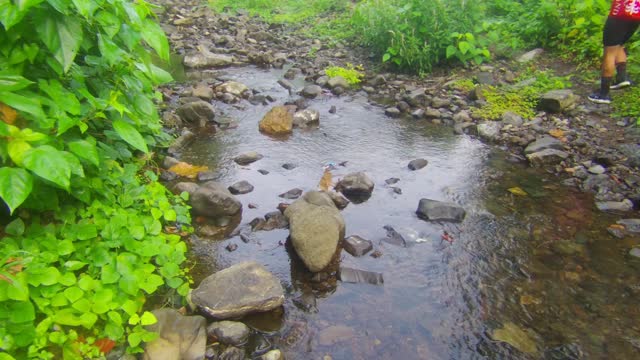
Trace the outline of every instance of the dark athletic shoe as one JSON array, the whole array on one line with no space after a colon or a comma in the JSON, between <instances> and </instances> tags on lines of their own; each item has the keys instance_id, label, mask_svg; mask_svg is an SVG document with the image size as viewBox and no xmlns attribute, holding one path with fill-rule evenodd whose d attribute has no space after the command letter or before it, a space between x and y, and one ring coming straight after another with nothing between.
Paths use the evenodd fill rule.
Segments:
<instances>
[{"instance_id":1,"label":"dark athletic shoe","mask_svg":"<svg viewBox=\"0 0 640 360\"><path fill-rule=\"evenodd\" d=\"M616 90L631 86L632 84L633 83L629 80L624 80L622 81L617 83L611 84L610 89L615 90Z\"/></svg>"},{"instance_id":2,"label":"dark athletic shoe","mask_svg":"<svg viewBox=\"0 0 640 360\"><path fill-rule=\"evenodd\" d=\"M588 99L592 102L600 104L609 104L611 103L611 99L609 95L602 95L598 92L596 92L588 97Z\"/></svg>"}]
</instances>

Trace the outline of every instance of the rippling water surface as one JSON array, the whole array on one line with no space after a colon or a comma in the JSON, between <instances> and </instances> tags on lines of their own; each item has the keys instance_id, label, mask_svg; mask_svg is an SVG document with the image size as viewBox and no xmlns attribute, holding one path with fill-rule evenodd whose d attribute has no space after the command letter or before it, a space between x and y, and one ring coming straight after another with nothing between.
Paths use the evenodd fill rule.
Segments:
<instances>
[{"instance_id":1,"label":"rippling water surface","mask_svg":"<svg viewBox=\"0 0 640 360\"><path fill-rule=\"evenodd\" d=\"M316 189L326 164L347 161L346 166L333 171L334 180L353 171L364 171L376 182L372 198L361 204L351 204L343 211L348 235L356 234L371 240L383 256L355 258L343 251L341 265L384 274L384 286L342 283L334 279L318 282L278 243L286 241L288 230L253 233L249 243L242 242L239 237L223 240L194 239L192 246L196 280L213 271L251 258L262 263L281 280L288 294L283 312L256 316L245 320L259 331L252 337L249 352L271 345L282 349L289 359L321 359L326 356L339 359L640 359L639 264L625 255L638 238L615 240L605 230L616 218L593 212L593 201L583 194L576 194L559 185L560 181L535 172L525 165L506 162L503 154L470 137L453 135L450 128L434 126L411 119L391 119L384 116L382 109L368 103L363 93L350 97L322 96L308 104L321 112L320 129L295 131L288 139L273 139L258 133L258 122L271 107L242 104L220 106L219 111L232 118L234 126L214 134L202 134L182 156L182 160L214 169L226 186L243 179L256 186L254 192L238 196L244 205L242 225L275 209L282 200L278 195L293 188ZM223 75L276 98L280 105L291 96L276 83L284 72L243 69L230 69ZM429 223L418 219L414 213L421 197L461 204L467 211L467 219L461 224ZM510 324L520 329L536 350L527 353L492 338L491 333ZM383 242L388 224L411 240L406 248ZM231 158L249 150L264 154L264 159L245 167L236 165ZM420 171L408 171L407 162L419 157L427 158L430 164ZM397 176L403 194L396 194L384 181ZM526 191L528 196L516 196L507 190L516 186ZM454 236L453 244L440 240L444 231ZM230 242L240 246L232 253L224 249ZM285 162L299 165L291 171L281 167ZM269 170L269 175L260 175L259 169ZM328 112L333 105L338 110L334 115ZM256 204L258 209L248 209L248 203Z\"/></svg>"}]
</instances>

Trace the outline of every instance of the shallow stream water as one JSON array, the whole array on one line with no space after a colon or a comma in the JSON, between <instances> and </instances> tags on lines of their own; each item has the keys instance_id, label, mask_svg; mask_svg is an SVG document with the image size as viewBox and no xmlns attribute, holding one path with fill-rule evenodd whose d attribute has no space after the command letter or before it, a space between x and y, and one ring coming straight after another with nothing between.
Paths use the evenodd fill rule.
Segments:
<instances>
[{"instance_id":1,"label":"shallow stream water","mask_svg":"<svg viewBox=\"0 0 640 360\"><path fill-rule=\"evenodd\" d=\"M560 185L560 180L529 168L526 164L506 161L507 155L470 137L453 135L450 128L412 119L392 119L385 116L382 108L369 104L364 93L349 96L324 95L308 104L321 112L319 129L297 130L286 139L274 139L258 133L258 122L271 107L246 103L216 106L233 125L212 135L204 133L180 156L183 161L212 168L225 186L244 179L255 186L254 192L238 196L244 206L241 226L276 209L280 194L296 187L309 191L317 188L325 164L347 162L333 171L334 181L353 171L364 171L376 182L372 197L362 204L351 204L343 211L348 235L358 235L372 241L383 256L355 258L343 251L340 261L342 266L383 273L384 285L342 283L333 279L317 283L285 245L288 230L253 232L247 244L238 237L222 240L194 238L191 245L196 283L212 272L249 259L263 264L281 280L287 294L283 311L243 319L256 330L248 347L248 356L269 346L280 348L289 359L455 359L640 359L640 262L626 256L630 247L638 242L638 238L614 239L605 228L620 218L594 211L593 200ZM277 99L276 105L294 97L276 83L284 71L244 68L226 70L223 75ZM421 198L455 202L466 208L467 217L461 224L431 223L416 218L415 211ZM526 351L494 339L496 329L519 329L522 342L535 346ZM387 224L410 240L406 248L383 241ZM248 166L238 166L231 159L246 151L257 151L266 157ZM410 171L406 164L417 157L430 161L425 169ZM402 193L397 195L384 180L397 176ZM507 190L519 186L527 195L522 197ZM239 245L234 253L224 249L230 242ZM281 168L286 162L298 165L292 171ZM452 243L441 240L445 230L453 239ZM271 172L262 176L260 168ZM335 115L328 112L335 105Z\"/></svg>"}]
</instances>

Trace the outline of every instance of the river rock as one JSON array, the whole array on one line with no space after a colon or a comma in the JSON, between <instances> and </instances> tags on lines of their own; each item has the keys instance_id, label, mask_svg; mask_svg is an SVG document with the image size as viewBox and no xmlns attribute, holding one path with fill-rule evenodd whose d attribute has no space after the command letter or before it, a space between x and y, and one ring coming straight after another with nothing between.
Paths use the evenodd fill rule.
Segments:
<instances>
[{"instance_id":1,"label":"river rock","mask_svg":"<svg viewBox=\"0 0 640 360\"><path fill-rule=\"evenodd\" d=\"M332 345L339 342L347 341L353 338L356 334L353 328L342 325L338 325L336 326L331 326L323 330L319 333L318 338L319 343L323 346L327 346Z\"/></svg>"},{"instance_id":2,"label":"river rock","mask_svg":"<svg viewBox=\"0 0 640 360\"><path fill-rule=\"evenodd\" d=\"M245 85L241 83L234 81L228 81L216 87L216 90L219 92L231 94L237 97L243 97L245 93L249 91L249 88Z\"/></svg>"},{"instance_id":3,"label":"river rock","mask_svg":"<svg viewBox=\"0 0 640 360\"><path fill-rule=\"evenodd\" d=\"M279 280L263 266L254 261L250 261L234 265L209 276L202 281L198 287L191 292L190 299L192 304L209 316L216 319L238 318L251 313L270 311L282 305L284 301L284 291Z\"/></svg>"},{"instance_id":4,"label":"river rock","mask_svg":"<svg viewBox=\"0 0 640 360\"><path fill-rule=\"evenodd\" d=\"M263 155L260 154L254 151L249 151L251 152L244 153L234 158L234 161L239 165L245 166L257 161L263 158Z\"/></svg>"},{"instance_id":5,"label":"river rock","mask_svg":"<svg viewBox=\"0 0 640 360\"><path fill-rule=\"evenodd\" d=\"M451 100L445 98L441 98L435 97L437 98L433 98L431 102L431 106L436 109L442 108L446 108L450 106L451 104Z\"/></svg>"},{"instance_id":6,"label":"river rock","mask_svg":"<svg viewBox=\"0 0 640 360\"><path fill-rule=\"evenodd\" d=\"M218 360L244 360L246 359L244 350L236 347L230 346L224 350L222 354L219 355Z\"/></svg>"},{"instance_id":7,"label":"river rock","mask_svg":"<svg viewBox=\"0 0 640 360\"><path fill-rule=\"evenodd\" d=\"M335 189L343 194L352 201L364 201L370 197L374 188L374 182L363 172L355 172L347 175L336 184Z\"/></svg>"},{"instance_id":8,"label":"river rock","mask_svg":"<svg viewBox=\"0 0 640 360\"><path fill-rule=\"evenodd\" d=\"M412 91L403 98L412 106L415 107L420 106L425 104L427 99L426 94L426 89L424 88L420 88Z\"/></svg>"},{"instance_id":9,"label":"river rock","mask_svg":"<svg viewBox=\"0 0 640 360\"><path fill-rule=\"evenodd\" d=\"M629 255L635 258L640 258L640 247L634 247L629 251Z\"/></svg>"},{"instance_id":10,"label":"river rock","mask_svg":"<svg viewBox=\"0 0 640 360\"><path fill-rule=\"evenodd\" d=\"M286 229L289 225L287 218L279 211L273 211L265 214L265 222L262 226L262 231L269 231L275 229Z\"/></svg>"},{"instance_id":11,"label":"river rock","mask_svg":"<svg viewBox=\"0 0 640 360\"><path fill-rule=\"evenodd\" d=\"M327 194L317 191L311 191L306 193L287 208L284 213L289 221L290 235L293 247L308 269L313 272L319 272L329 264L336 252L338 243L344 236L345 224L341 214Z\"/></svg>"},{"instance_id":12,"label":"river rock","mask_svg":"<svg viewBox=\"0 0 640 360\"><path fill-rule=\"evenodd\" d=\"M428 161L426 159L420 158L421 159L416 159L409 162L408 167L411 170L418 170L423 168L427 166L428 165Z\"/></svg>"},{"instance_id":13,"label":"river rock","mask_svg":"<svg viewBox=\"0 0 640 360\"><path fill-rule=\"evenodd\" d=\"M192 96L200 98L204 100L210 100L214 97L214 93L212 88L207 84L206 83L202 84L203 83L196 85L192 90Z\"/></svg>"},{"instance_id":14,"label":"river rock","mask_svg":"<svg viewBox=\"0 0 640 360\"><path fill-rule=\"evenodd\" d=\"M293 124L293 115L289 112L287 107L283 106L276 106L267 113L259 123L259 130L264 133L271 135L275 135L288 134L292 132Z\"/></svg>"},{"instance_id":15,"label":"river rock","mask_svg":"<svg viewBox=\"0 0 640 360\"><path fill-rule=\"evenodd\" d=\"M522 55L517 58L517 61L521 63L526 63L531 61L535 59L541 55L543 52L544 54L544 49L540 48L539 48L532 50Z\"/></svg>"},{"instance_id":16,"label":"river rock","mask_svg":"<svg viewBox=\"0 0 640 360\"><path fill-rule=\"evenodd\" d=\"M297 199L302 195L303 191L304 190L297 188L295 188L279 195L279 197L286 199L292 200Z\"/></svg>"},{"instance_id":17,"label":"river rock","mask_svg":"<svg viewBox=\"0 0 640 360\"><path fill-rule=\"evenodd\" d=\"M250 192L254 190L254 187L247 181L243 180L235 183L232 185L228 187L228 189L233 195L244 194L250 193Z\"/></svg>"},{"instance_id":18,"label":"river rock","mask_svg":"<svg viewBox=\"0 0 640 360\"><path fill-rule=\"evenodd\" d=\"M498 140L502 126L501 122L494 121L489 122L484 122L477 125L478 136L483 139L490 141L494 141Z\"/></svg>"},{"instance_id":19,"label":"river rock","mask_svg":"<svg viewBox=\"0 0 640 360\"><path fill-rule=\"evenodd\" d=\"M431 108L427 108L424 114L425 118L430 119L440 119L442 116L442 112L437 109Z\"/></svg>"},{"instance_id":20,"label":"river rock","mask_svg":"<svg viewBox=\"0 0 640 360\"><path fill-rule=\"evenodd\" d=\"M564 148L564 144L560 141L550 136L544 136L528 144L524 151L526 155L548 149L552 149L561 150Z\"/></svg>"},{"instance_id":21,"label":"river rock","mask_svg":"<svg viewBox=\"0 0 640 360\"><path fill-rule=\"evenodd\" d=\"M210 336L214 336L223 343L229 345L238 346L243 345L247 342L250 332L249 328L241 322L231 321L220 321L211 323L207 328L207 334Z\"/></svg>"},{"instance_id":22,"label":"river rock","mask_svg":"<svg viewBox=\"0 0 640 360\"><path fill-rule=\"evenodd\" d=\"M617 224L624 226L626 231L630 232L631 233L640 233L640 219L622 219L617 221Z\"/></svg>"},{"instance_id":23,"label":"river rock","mask_svg":"<svg viewBox=\"0 0 640 360\"><path fill-rule=\"evenodd\" d=\"M283 168L287 170L292 170L299 166L298 165L294 163L286 163L282 165L282 169Z\"/></svg>"},{"instance_id":24,"label":"river rock","mask_svg":"<svg viewBox=\"0 0 640 360\"><path fill-rule=\"evenodd\" d=\"M213 181L205 183L192 193L190 199L193 210L196 214L213 218L216 218L226 216L233 216L239 213L242 209L242 204L229 191L224 185Z\"/></svg>"},{"instance_id":25,"label":"river rock","mask_svg":"<svg viewBox=\"0 0 640 360\"><path fill-rule=\"evenodd\" d=\"M293 117L293 127L305 128L319 125L319 121L320 115L319 111L312 109L304 109L306 110L296 112Z\"/></svg>"},{"instance_id":26,"label":"river rock","mask_svg":"<svg viewBox=\"0 0 640 360\"><path fill-rule=\"evenodd\" d=\"M184 316L174 309L166 308L152 311L158 321L156 323L147 327L147 330L158 333L159 337L146 345L142 360L173 360L177 359L190 360L200 360L204 358L206 347L206 319L200 316Z\"/></svg>"},{"instance_id":27,"label":"river rock","mask_svg":"<svg viewBox=\"0 0 640 360\"><path fill-rule=\"evenodd\" d=\"M511 125L517 127L522 126L524 122L524 119L519 115L513 112L509 111L506 111L502 116L502 123L506 125Z\"/></svg>"},{"instance_id":28,"label":"river rock","mask_svg":"<svg viewBox=\"0 0 640 360\"><path fill-rule=\"evenodd\" d=\"M463 208L456 204L427 199L421 199L418 206L416 213L418 217L424 220L435 221L443 221L460 222L466 217L466 212Z\"/></svg>"},{"instance_id":29,"label":"river rock","mask_svg":"<svg viewBox=\"0 0 640 360\"><path fill-rule=\"evenodd\" d=\"M285 79L280 79L276 82L284 88L290 92L294 89L294 85L289 81ZM321 89L320 90L321 92Z\"/></svg>"},{"instance_id":30,"label":"river rock","mask_svg":"<svg viewBox=\"0 0 640 360\"><path fill-rule=\"evenodd\" d=\"M349 87L349 84L345 78L341 76L336 76L331 78L327 81L327 85L330 89L334 89L339 87L345 89Z\"/></svg>"},{"instance_id":31,"label":"river rock","mask_svg":"<svg viewBox=\"0 0 640 360\"><path fill-rule=\"evenodd\" d=\"M401 112L397 107L393 106L385 109L385 115L389 117L396 118L400 116L401 116Z\"/></svg>"},{"instance_id":32,"label":"river rock","mask_svg":"<svg viewBox=\"0 0 640 360\"><path fill-rule=\"evenodd\" d=\"M626 162L629 166L634 167L640 168L640 144L622 144L618 146L618 150L627 158Z\"/></svg>"},{"instance_id":33,"label":"river rock","mask_svg":"<svg viewBox=\"0 0 640 360\"><path fill-rule=\"evenodd\" d=\"M345 239L343 246L345 250L350 254L355 257L359 257L364 255L373 249L373 243L370 241L362 238L356 235L352 235Z\"/></svg>"},{"instance_id":34,"label":"river rock","mask_svg":"<svg viewBox=\"0 0 640 360\"><path fill-rule=\"evenodd\" d=\"M364 283L374 285L380 285L384 283L383 276L381 273L367 271L345 267L340 267L339 277L342 282L353 283Z\"/></svg>"},{"instance_id":35,"label":"river rock","mask_svg":"<svg viewBox=\"0 0 640 360\"><path fill-rule=\"evenodd\" d=\"M554 165L559 163L565 159L570 155L563 151L552 149L546 149L544 150L526 155L527 158L532 166L537 167L541 167L547 165Z\"/></svg>"},{"instance_id":36,"label":"river rock","mask_svg":"<svg viewBox=\"0 0 640 360\"><path fill-rule=\"evenodd\" d=\"M176 112L184 122L201 127L205 126L208 122L212 121L215 117L215 109L212 105L205 101L201 100L194 101L184 104L177 108Z\"/></svg>"},{"instance_id":37,"label":"river rock","mask_svg":"<svg viewBox=\"0 0 640 360\"><path fill-rule=\"evenodd\" d=\"M548 112L552 113L556 113L564 111L574 107L577 102L578 98L573 92L572 90L566 89L559 90L553 90L546 93L541 97L539 105L542 109Z\"/></svg>"},{"instance_id":38,"label":"river rock","mask_svg":"<svg viewBox=\"0 0 640 360\"><path fill-rule=\"evenodd\" d=\"M186 67L193 68L215 68L224 67L229 65L233 63L234 57L222 54L215 54L205 50L195 53L188 54L184 58L183 63Z\"/></svg>"},{"instance_id":39,"label":"river rock","mask_svg":"<svg viewBox=\"0 0 640 360\"><path fill-rule=\"evenodd\" d=\"M335 205L339 210L342 210L347 207L350 202L349 200L335 192L332 191L327 193L331 198Z\"/></svg>"},{"instance_id":40,"label":"river rock","mask_svg":"<svg viewBox=\"0 0 640 360\"><path fill-rule=\"evenodd\" d=\"M259 360L284 360L284 356L280 350L276 349L268 352L260 357Z\"/></svg>"},{"instance_id":41,"label":"river rock","mask_svg":"<svg viewBox=\"0 0 640 360\"><path fill-rule=\"evenodd\" d=\"M425 116L425 110L421 108L419 108L411 112L411 116L415 119L423 119Z\"/></svg>"},{"instance_id":42,"label":"river rock","mask_svg":"<svg viewBox=\"0 0 640 360\"><path fill-rule=\"evenodd\" d=\"M598 210L606 212L608 211L621 212L625 212L633 210L633 203L629 199L625 199L621 201L606 201L596 202L596 206Z\"/></svg>"},{"instance_id":43,"label":"river rock","mask_svg":"<svg viewBox=\"0 0 640 360\"><path fill-rule=\"evenodd\" d=\"M305 97L306 98L312 99L317 97L322 93L322 89L319 85L309 84L311 85L306 85L302 90L301 95Z\"/></svg>"}]
</instances>

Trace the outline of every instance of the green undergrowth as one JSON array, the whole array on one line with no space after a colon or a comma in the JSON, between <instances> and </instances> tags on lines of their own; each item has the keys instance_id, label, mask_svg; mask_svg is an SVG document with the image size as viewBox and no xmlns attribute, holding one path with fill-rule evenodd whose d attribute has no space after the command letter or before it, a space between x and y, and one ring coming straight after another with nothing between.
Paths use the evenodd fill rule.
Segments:
<instances>
[{"instance_id":1,"label":"green undergrowth","mask_svg":"<svg viewBox=\"0 0 640 360\"><path fill-rule=\"evenodd\" d=\"M535 116L540 96L546 92L552 90L568 88L572 85L568 77L560 77L556 76L550 71L536 71L531 68L526 70L518 77L515 85L511 85L498 87L492 86L483 87L481 91L485 101L484 105L474 110L474 114L482 118L493 120L497 120L501 118L505 112L512 112L521 116L525 119L530 119Z\"/></svg>"},{"instance_id":2,"label":"green undergrowth","mask_svg":"<svg viewBox=\"0 0 640 360\"><path fill-rule=\"evenodd\" d=\"M24 0L0 2L0 359L73 359L100 358L115 345L126 346L129 352L140 352L142 344L156 337L142 328L156 320L145 308L145 299L151 295L176 292L184 296L190 287L184 268L186 246L181 237L191 231L188 209L183 198L172 195L159 183L153 165L153 149L166 145L171 138L163 133L156 105L162 99L155 86L172 80L168 73L154 65L154 56L169 62L169 43L155 18L152 5L140 0Z\"/></svg>"},{"instance_id":3,"label":"green undergrowth","mask_svg":"<svg viewBox=\"0 0 640 360\"><path fill-rule=\"evenodd\" d=\"M345 67L335 66L331 66L325 69L326 74L331 78L339 76L343 77L349 85L356 85L360 83L364 76L362 65L355 66L351 63L347 63Z\"/></svg>"},{"instance_id":4,"label":"green undergrowth","mask_svg":"<svg viewBox=\"0 0 640 360\"><path fill-rule=\"evenodd\" d=\"M640 97L640 87L635 86L613 94L613 98L612 105L615 117L626 117L634 119L637 125L640 125L640 104L637 102Z\"/></svg>"}]
</instances>

